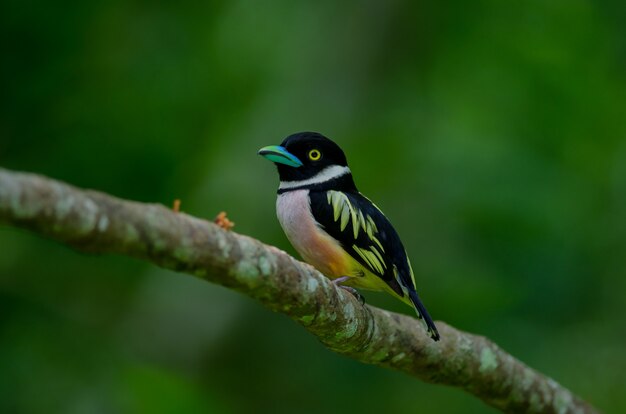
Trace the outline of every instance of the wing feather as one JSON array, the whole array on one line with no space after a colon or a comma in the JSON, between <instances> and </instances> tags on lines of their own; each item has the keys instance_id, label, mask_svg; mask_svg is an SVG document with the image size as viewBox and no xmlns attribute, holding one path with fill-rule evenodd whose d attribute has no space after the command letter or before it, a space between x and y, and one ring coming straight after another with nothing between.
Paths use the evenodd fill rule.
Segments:
<instances>
[{"instance_id":1,"label":"wing feather","mask_svg":"<svg viewBox=\"0 0 626 414\"><path fill-rule=\"evenodd\" d=\"M341 243L342 247L356 260L373 274L381 278L400 297L413 305L417 312L418 317L422 319L431 337L435 340L439 340L439 335L432 319L416 293L415 277L405 250L395 230L379 208L358 192L326 191L311 191L309 194L312 212L315 219L326 232Z\"/></svg>"},{"instance_id":2,"label":"wing feather","mask_svg":"<svg viewBox=\"0 0 626 414\"><path fill-rule=\"evenodd\" d=\"M396 232L386 218L375 205L359 193L348 193L340 191L330 190L326 192L310 192L313 213L316 220L330 235L339 240L348 253L371 272L387 282L399 296L404 297L406 292L400 286L414 288L412 276L408 278L409 284L402 280L402 272L410 273L410 269L405 251ZM397 273L393 273L394 266L401 270Z\"/></svg>"}]
</instances>

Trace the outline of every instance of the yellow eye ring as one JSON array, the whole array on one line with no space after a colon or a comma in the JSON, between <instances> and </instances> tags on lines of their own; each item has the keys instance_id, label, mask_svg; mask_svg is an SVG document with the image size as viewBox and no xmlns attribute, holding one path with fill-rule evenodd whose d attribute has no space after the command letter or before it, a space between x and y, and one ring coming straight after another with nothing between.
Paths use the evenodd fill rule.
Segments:
<instances>
[{"instance_id":1,"label":"yellow eye ring","mask_svg":"<svg viewBox=\"0 0 626 414\"><path fill-rule=\"evenodd\" d=\"M320 151L316 149L313 149L309 151L308 156L310 160L315 161L319 160L320 159L322 155Z\"/></svg>"}]
</instances>

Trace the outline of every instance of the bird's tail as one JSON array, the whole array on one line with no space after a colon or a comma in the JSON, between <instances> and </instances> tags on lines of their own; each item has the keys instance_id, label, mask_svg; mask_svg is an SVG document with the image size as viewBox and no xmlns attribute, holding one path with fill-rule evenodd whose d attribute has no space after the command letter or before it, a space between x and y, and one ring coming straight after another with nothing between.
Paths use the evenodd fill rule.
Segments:
<instances>
[{"instance_id":1,"label":"bird's tail","mask_svg":"<svg viewBox=\"0 0 626 414\"><path fill-rule=\"evenodd\" d=\"M438 331L431 317L415 291L410 291L409 293L410 299L417 313L418 318L422 320L429 335L434 341L438 341L440 338Z\"/></svg>"}]
</instances>

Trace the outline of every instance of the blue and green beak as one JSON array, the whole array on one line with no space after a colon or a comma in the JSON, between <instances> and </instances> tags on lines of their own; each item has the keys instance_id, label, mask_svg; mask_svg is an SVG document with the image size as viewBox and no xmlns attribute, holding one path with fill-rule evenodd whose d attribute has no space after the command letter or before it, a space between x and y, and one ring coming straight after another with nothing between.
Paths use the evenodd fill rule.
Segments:
<instances>
[{"instance_id":1,"label":"blue and green beak","mask_svg":"<svg viewBox=\"0 0 626 414\"><path fill-rule=\"evenodd\" d=\"M262 148L258 152L258 154L273 162L287 165L293 167L301 167L303 164L298 158L289 152L282 146L267 146Z\"/></svg>"}]
</instances>

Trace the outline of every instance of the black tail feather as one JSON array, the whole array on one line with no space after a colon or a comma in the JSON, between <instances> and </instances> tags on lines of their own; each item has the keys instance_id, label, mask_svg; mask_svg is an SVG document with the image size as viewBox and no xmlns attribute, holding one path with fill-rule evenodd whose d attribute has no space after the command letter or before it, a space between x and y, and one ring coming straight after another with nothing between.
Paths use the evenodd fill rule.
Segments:
<instances>
[{"instance_id":1,"label":"black tail feather","mask_svg":"<svg viewBox=\"0 0 626 414\"><path fill-rule=\"evenodd\" d=\"M440 341L440 336L434 322L423 304L415 291L410 291L409 294L411 300L417 313L418 318L422 320L429 335L434 341Z\"/></svg>"}]
</instances>

